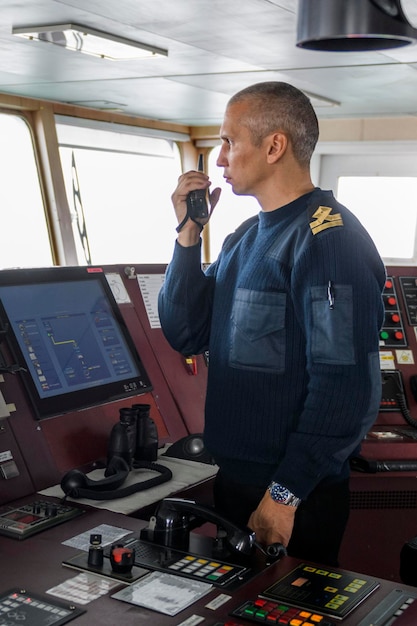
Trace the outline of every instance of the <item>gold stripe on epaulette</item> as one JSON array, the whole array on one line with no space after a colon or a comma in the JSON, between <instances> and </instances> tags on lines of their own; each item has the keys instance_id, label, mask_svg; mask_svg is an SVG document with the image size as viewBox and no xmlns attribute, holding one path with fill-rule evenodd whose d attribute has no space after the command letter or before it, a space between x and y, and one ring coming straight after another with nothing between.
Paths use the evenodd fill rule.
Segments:
<instances>
[{"instance_id":1,"label":"gold stripe on epaulette","mask_svg":"<svg viewBox=\"0 0 417 626\"><path fill-rule=\"evenodd\" d=\"M328 228L331 228L337 226L343 226L343 220L339 212L333 215L331 214L332 208L323 206L320 206L317 210L312 217L316 219L310 223L310 227L313 234L314 235Z\"/></svg>"}]
</instances>

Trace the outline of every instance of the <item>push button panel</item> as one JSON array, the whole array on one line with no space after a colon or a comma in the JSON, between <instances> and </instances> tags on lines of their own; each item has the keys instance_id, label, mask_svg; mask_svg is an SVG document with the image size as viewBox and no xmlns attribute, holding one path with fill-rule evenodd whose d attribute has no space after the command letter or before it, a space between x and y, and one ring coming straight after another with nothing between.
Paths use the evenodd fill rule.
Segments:
<instances>
[{"instance_id":1,"label":"push button panel","mask_svg":"<svg viewBox=\"0 0 417 626\"><path fill-rule=\"evenodd\" d=\"M384 323L379 335L380 343L380 347L396 347L400 348L408 345L397 295L393 277L387 277L383 294L383 300L385 311Z\"/></svg>"},{"instance_id":2,"label":"push button panel","mask_svg":"<svg viewBox=\"0 0 417 626\"><path fill-rule=\"evenodd\" d=\"M276 602L259 597L254 601L247 601L232 613L234 616L243 618L257 623L293 626L335 626L336 622L330 620L321 614L312 611L290 606L282 602Z\"/></svg>"}]
</instances>

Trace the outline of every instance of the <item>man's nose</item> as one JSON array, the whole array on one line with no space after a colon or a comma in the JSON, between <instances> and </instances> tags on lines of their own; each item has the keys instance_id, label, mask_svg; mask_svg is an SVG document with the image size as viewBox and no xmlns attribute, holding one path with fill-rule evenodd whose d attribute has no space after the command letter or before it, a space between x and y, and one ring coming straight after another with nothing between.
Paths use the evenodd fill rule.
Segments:
<instances>
[{"instance_id":1,"label":"man's nose","mask_svg":"<svg viewBox=\"0 0 417 626\"><path fill-rule=\"evenodd\" d=\"M224 154L223 148L222 148L217 159L216 164L219 167L223 167L227 165L227 160Z\"/></svg>"}]
</instances>

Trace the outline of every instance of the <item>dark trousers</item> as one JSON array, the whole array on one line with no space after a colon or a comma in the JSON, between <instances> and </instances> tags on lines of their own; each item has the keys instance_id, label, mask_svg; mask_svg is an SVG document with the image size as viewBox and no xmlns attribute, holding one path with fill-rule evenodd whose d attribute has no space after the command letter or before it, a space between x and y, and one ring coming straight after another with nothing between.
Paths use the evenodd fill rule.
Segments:
<instances>
[{"instance_id":1,"label":"dark trousers","mask_svg":"<svg viewBox=\"0 0 417 626\"><path fill-rule=\"evenodd\" d=\"M296 512L293 532L287 549L290 556L332 566L338 566L338 554L349 515L349 484L347 480L325 487L317 487L306 500L302 501ZM249 485L245 485L231 481L219 471L216 477L214 485L214 503L217 510L225 517L243 529L247 524L251 513L256 509L265 492L265 488Z\"/></svg>"}]
</instances>

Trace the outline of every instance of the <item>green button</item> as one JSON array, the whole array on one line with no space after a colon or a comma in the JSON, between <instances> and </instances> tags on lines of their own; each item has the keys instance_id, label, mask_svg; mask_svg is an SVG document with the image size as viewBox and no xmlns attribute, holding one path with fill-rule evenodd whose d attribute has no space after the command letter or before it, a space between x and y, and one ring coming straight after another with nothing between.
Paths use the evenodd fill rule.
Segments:
<instances>
[{"instance_id":1,"label":"green button","mask_svg":"<svg viewBox=\"0 0 417 626\"><path fill-rule=\"evenodd\" d=\"M252 604L251 606L247 606L244 611L246 614L250 615L254 615L256 612L256 606L255 608Z\"/></svg>"}]
</instances>

